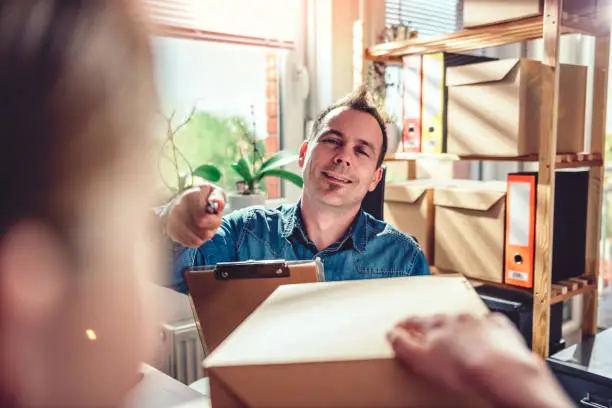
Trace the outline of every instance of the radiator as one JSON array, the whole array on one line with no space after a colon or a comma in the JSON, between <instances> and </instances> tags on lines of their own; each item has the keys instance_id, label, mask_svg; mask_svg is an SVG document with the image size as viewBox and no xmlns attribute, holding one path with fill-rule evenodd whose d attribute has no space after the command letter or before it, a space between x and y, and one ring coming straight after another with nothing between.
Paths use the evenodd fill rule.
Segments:
<instances>
[{"instance_id":1,"label":"radiator","mask_svg":"<svg viewBox=\"0 0 612 408\"><path fill-rule=\"evenodd\" d=\"M160 337L162 344L159 357L159 366L157 368L181 382L188 385L205 376L202 364L204 357L203 351L195 322L191 320L163 324Z\"/></svg>"}]
</instances>

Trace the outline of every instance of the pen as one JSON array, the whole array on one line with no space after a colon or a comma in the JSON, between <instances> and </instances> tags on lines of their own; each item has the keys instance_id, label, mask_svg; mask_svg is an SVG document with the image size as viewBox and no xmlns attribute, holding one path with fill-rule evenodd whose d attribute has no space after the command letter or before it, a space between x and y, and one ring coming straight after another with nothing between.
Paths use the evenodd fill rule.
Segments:
<instances>
[{"instance_id":1,"label":"pen","mask_svg":"<svg viewBox=\"0 0 612 408\"><path fill-rule=\"evenodd\" d=\"M206 212L210 214L216 214L218 213L219 205L217 202L213 202L209 201L208 202L206 206Z\"/></svg>"}]
</instances>

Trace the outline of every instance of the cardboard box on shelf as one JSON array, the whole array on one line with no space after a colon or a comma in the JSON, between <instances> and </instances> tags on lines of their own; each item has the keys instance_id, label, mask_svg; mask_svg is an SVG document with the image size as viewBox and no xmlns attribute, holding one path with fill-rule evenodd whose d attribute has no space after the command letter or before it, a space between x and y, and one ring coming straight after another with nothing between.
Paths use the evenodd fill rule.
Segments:
<instances>
[{"instance_id":1,"label":"cardboard box on shelf","mask_svg":"<svg viewBox=\"0 0 612 408\"><path fill-rule=\"evenodd\" d=\"M471 28L536 16L543 14L543 0L464 0L463 5L463 24L464 28ZM594 8L600 0L564 0L564 11L571 13L580 13Z\"/></svg>"},{"instance_id":2,"label":"cardboard box on shelf","mask_svg":"<svg viewBox=\"0 0 612 408\"><path fill-rule=\"evenodd\" d=\"M386 190L384 208L384 220L400 231L412 236L417 240L423 251L429 264L433 264L434 247L433 249L434 226L433 182L425 180L412 180L414 181L392 182L386 184Z\"/></svg>"},{"instance_id":3,"label":"cardboard box on shelf","mask_svg":"<svg viewBox=\"0 0 612 408\"><path fill-rule=\"evenodd\" d=\"M449 90L448 123L448 152L465 156L473 155L492 156L520 156L537 154L539 150L541 91L541 75L543 66L540 62L524 59L507 59L450 68L446 71ZM587 67L562 64L560 72L560 84L558 118L558 130L557 153L575 153L584 151Z\"/></svg>"},{"instance_id":4,"label":"cardboard box on shelf","mask_svg":"<svg viewBox=\"0 0 612 408\"><path fill-rule=\"evenodd\" d=\"M465 181L461 185L438 186L434 193L435 217L435 266L441 270L458 272L468 277L499 283L503 283L504 241L506 182L491 182Z\"/></svg>"},{"instance_id":5,"label":"cardboard box on shelf","mask_svg":"<svg viewBox=\"0 0 612 408\"><path fill-rule=\"evenodd\" d=\"M454 180L450 178L442 180L427 179L391 182L386 183L384 210L384 220L400 231L412 236L418 241L430 265L434 265L434 190L435 186L457 185L461 184L462 180Z\"/></svg>"},{"instance_id":6,"label":"cardboard box on shelf","mask_svg":"<svg viewBox=\"0 0 612 408\"><path fill-rule=\"evenodd\" d=\"M432 160L422 159L416 160L416 179L433 179L440 180L451 179L455 177L454 169L457 163L468 163L457 160L441 160L437 158L433 158ZM383 164L387 168L386 181L405 181L408 173L408 162L395 161L397 162L388 161Z\"/></svg>"},{"instance_id":7,"label":"cardboard box on shelf","mask_svg":"<svg viewBox=\"0 0 612 408\"><path fill-rule=\"evenodd\" d=\"M211 383L212 407L313 407L400 407L455 406L459 400L464 406L485 406L482 401L470 399L446 392L405 369L398 363L386 338L386 332L397 323L410 316L465 313L482 316L488 313L488 309L465 278L456 275L451 277L410 277L281 286L204 361Z\"/></svg>"}]
</instances>

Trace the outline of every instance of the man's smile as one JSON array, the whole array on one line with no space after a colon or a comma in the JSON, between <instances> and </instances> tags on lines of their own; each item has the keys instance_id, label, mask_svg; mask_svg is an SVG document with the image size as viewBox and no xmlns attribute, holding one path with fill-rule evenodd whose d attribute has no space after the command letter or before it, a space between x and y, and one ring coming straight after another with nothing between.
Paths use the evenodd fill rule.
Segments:
<instances>
[{"instance_id":1,"label":"man's smile","mask_svg":"<svg viewBox=\"0 0 612 408\"><path fill-rule=\"evenodd\" d=\"M344 184L349 184L353 182L351 180L346 178L339 174L328 171L323 171L322 173L328 180L329 181L333 183Z\"/></svg>"}]
</instances>

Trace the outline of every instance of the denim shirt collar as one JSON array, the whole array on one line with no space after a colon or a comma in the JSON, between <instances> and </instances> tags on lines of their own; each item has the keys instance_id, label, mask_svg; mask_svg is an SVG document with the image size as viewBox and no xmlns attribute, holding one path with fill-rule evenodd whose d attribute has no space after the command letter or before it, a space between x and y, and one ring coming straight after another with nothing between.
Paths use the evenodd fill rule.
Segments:
<instances>
[{"instance_id":1,"label":"denim shirt collar","mask_svg":"<svg viewBox=\"0 0 612 408\"><path fill-rule=\"evenodd\" d=\"M347 240L350 240L353 248L359 252L364 252L366 247L367 239L367 216L361 208L345 235L338 241L327 249L335 251L339 250ZM289 208L282 216L283 227L282 236L287 238L298 235L308 242L311 242L307 235L305 227L303 223L301 212L301 200Z\"/></svg>"}]
</instances>

